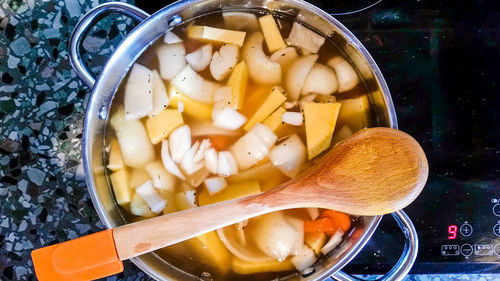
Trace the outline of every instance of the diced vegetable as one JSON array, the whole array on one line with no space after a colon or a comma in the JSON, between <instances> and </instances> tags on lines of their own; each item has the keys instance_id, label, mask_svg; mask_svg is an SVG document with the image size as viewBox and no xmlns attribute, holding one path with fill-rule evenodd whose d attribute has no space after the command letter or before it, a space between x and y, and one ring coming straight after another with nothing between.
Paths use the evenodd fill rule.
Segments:
<instances>
[{"instance_id":1,"label":"diced vegetable","mask_svg":"<svg viewBox=\"0 0 500 281\"><path fill-rule=\"evenodd\" d=\"M182 180L185 180L186 178L182 173L177 165L171 157L169 150L169 144L167 140L163 140L162 142L161 151L161 156L163 164L166 170L172 174L176 176Z\"/></svg>"},{"instance_id":2,"label":"diced vegetable","mask_svg":"<svg viewBox=\"0 0 500 281\"><path fill-rule=\"evenodd\" d=\"M119 144L117 140L113 138L111 141L110 145L109 154L109 161L107 167L109 169L113 171L117 171L122 169L124 168L124 164L121 150L120 149Z\"/></svg>"},{"instance_id":3,"label":"diced vegetable","mask_svg":"<svg viewBox=\"0 0 500 281\"><path fill-rule=\"evenodd\" d=\"M217 89L214 93L214 103L222 103L229 106L232 106L232 88L229 86L225 86Z\"/></svg>"},{"instance_id":4,"label":"diced vegetable","mask_svg":"<svg viewBox=\"0 0 500 281\"><path fill-rule=\"evenodd\" d=\"M321 103L307 102L302 104L304 114L307 144L308 156L309 160L313 158L328 148L330 144L340 109L340 103Z\"/></svg>"},{"instance_id":5,"label":"diced vegetable","mask_svg":"<svg viewBox=\"0 0 500 281\"><path fill-rule=\"evenodd\" d=\"M322 64L315 63L305 80L301 91L302 95L306 95L311 93L315 93L323 95L329 95L337 91L338 85L337 78L334 71L330 68Z\"/></svg>"},{"instance_id":6,"label":"diced vegetable","mask_svg":"<svg viewBox=\"0 0 500 281\"><path fill-rule=\"evenodd\" d=\"M166 207L167 203L156 191L153 186L152 181L147 181L147 182L140 186L136 188L136 193L147 203L151 210L153 212L157 214L159 213Z\"/></svg>"},{"instance_id":7,"label":"diced vegetable","mask_svg":"<svg viewBox=\"0 0 500 281\"><path fill-rule=\"evenodd\" d=\"M238 167L235 159L230 151L220 151L218 155L217 170L217 174L222 177L227 177L238 173Z\"/></svg>"},{"instance_id":8,"label":"diced vegetable","mask_svg":"<svg viewBox=\"0 0 500 281\"><path fill-rule=\"evenodd\" d=\"M239 47L235 45L230 44L226 44L220 47L219 51L214 52L210 64L210 72L213 78L218 81L221 81L227 78L228 76L234 68L238 61L239 57Z\"/></svg>"},{"instance_id":9,"label":"diced vegetable","mask_svg":"<svg viewBox=\"0 0 500 281\"><path fill-rule=\"evenodd\" d=\"M255 30L259 29L259 23L255 14L242 12L223 12L222 15L224 20L224 24L230 29L239 30L245 30L243 29L251 30Z\"/></svg>"},{"instance_id":10,"label":"diced vegetable","mask_svg":"<svg viewBox=\"0 0 500 281\"><path fill-rule=\"evenodd\" d=\"M202 71L207 68L210 64L212 57L212 45L210 44L206 44L194 51L186 55L185 58L187 62L191 67L193 69L198 72Z\"/></svg>"},{"instance_id":11,"label":"diced vegetable","mask_svg":"<svg viewBox=\"0 0 500 281\"><path fill-rule=\"evenodd\" d=\"M321 249L325 244L327 240L327 235L323 232L306 232L304 238L304 240L305 244L309 246L314 251L317 256L321 253Z\"/></svg>"},{"instance_id":12,"label":"diced vegetable","mask_svg":"<svg viewBox=\"0 0 500 281\"><path fill-rule=\"evenodd\" d=\"M159 69L161 78L170 81L176 77L179 73L186 65L184 43L176 43L174 44L166 44L162 45L157 48L156 52L159 62Z\"/></svg>"},{"instance_id":13,"label":"diced vegetable","mask_svg":"<svg viewBox=\"0 0 500 281\"><path fill-rule=\"evenodd\" d=\"M169 31L166 32L164 38L164 43L169 44L183 43L182 42L182 41L176 34L169 30Z\"/></svg>"},{"instance_id":14,"label":"diced vegetable","mask_svg":"<svg viewBox=\"0 0 500 281\"><path fill-rule=\"evenodd\" d=\"M149 112L149 117L153 117L163 111L169 104L169 98L166 90L165 85L159 74L155 69L153 72L153 80L152 99L153 107L150 113Z\"/></svg>"},{"instance_id":15,"label":"diced vegetable","mask_svg":"<svg viewBox=\"0 0 500 281\"><path fill-rule=\"evenodd\" d=\"M219 270L224 272L229 270L228 265L231 261L231 255L220 240L215 231L213 231L193 238L186 241L187 244L191 250L191 253L195 252L196 260L204 261L205 263L212 264Z\"/></svg>"},{"instance_id":16,"label":"diced vegetable","mask_svg":"<svg viewBox=\"0 0 500 281\"><path fill-rule=\"evenodd\" d=\"M305 54L310 53L318 53L321 47L325 41L324 37L305 27L301 24L297 22L293 22L292 28L288 37L286 41L287 41L288 45L299 47Z\"/></svg>"},{"instance_id":17,"label":"diced vegetable","mask_svg":"<svg viewBox=\"0 0 500 281\"><path fill-rule=\"evenodd\" d=\"M342 237L344 233L340 230L338 230L329 240L326 245L325 244L321 250L321 253L325 255L332 251L335 248L342 242Z\"/></svg>"},{"instance_id":18,"label":"diced vegetable","mask_svg":"<svg viewBox=\"0 0 500 281\"><path fill-rule=\"evenodd\" d=\"M176 197L176 201L178 205L181 210L185 210L197 207L196 198L196 190L192 189L191 190L187 190L177 193Z\"/></svg>"},{"instance_id":19,"label":"diced vegetable","mask_svg":"<svg viewBox=\"0 0 500 281\"><path fill-rule=\"evenodd\" d=\"M275 132L277 132L276 131L280 125L283 125L282 116L286 111L286 110L283 106L279 107L270 115L262 122L262 124L268 127Z\"/></svg>"},{"instance_id":20,"label":"diced vegetable","mask_svg":"<svg viewBox=\"0 0 500 281\"><path fill-rule=\"evenodd\" d=\"M274 145L278 138L273 132L270 128L260 123L256 123L249 132L253 133L259 137L266 147L266 148L270 149L272 145Z\"/></svg>"},{"instance_id":21,"label":"diced vegetable","mask_svg":"<svg viewBox=\"0 0 500 281\"><path fill-rule=\"evenodd\" d=\"M260 27L265 39L269 52L272 53L276 51L286 47L286 45L281 35L280 31L272 14L268 14L259 18Z\"/></svg>"},{"instance_id":22,"label":"diced vegetable","mask_svg":"<svg viewBox=\"0 0 500 281\"><path fill-rule=\"evenodd\" d=\"M125 118L127 120L139 119L149 114L153 108L153 97L152 93L153 89L153 72L149 69L137 63L135 63L130 71L125 88L124 100Z\"/></svg>"},{"instance_id":23,"label":"diced vegetable","mask_svg":"<svg viewBox=\"0 0 500 281\"><path fill-rule=\"evenodd\" d=\"M263 272L276 272L293 270L294 268L293 264L288 259L281 262L276 260L267 262L249 262L241 259L235 256L232 261L232 268L236 273L245 275L249 274L253 274Z\"/></svg>"},{"instance_id":24,"label":"diced vegetable","mask_svg":"<svg viewBox=\"0 0 500 281\"><path fill-rule=\"evenodd\" d=\"M321 214L320 218L328 218L338 227L345 233L350 229L351 221L351 220L347 214L333 210L324 210Z\"/></svg>"},{"instance_id":25,"label":"diced vegetable","mask_svg":"<svg viewBox=\"0 0 500 281\"><path fill-rule=\"evenodd\" d=\"M209 104L213 104L213 96L217 86L215 83L205 80L188 65L186 65L171 82L173 86L174 86L178 89L184 94L193 99L203 103Z\"/></svg>"},{"instance_id":26,"label":"diced vegetable","mask_svg":"<svg viewBox=\"0 0 500 281\"><path fill-rule=\"evenodd\" d=\"M137 120L125 120L125 113L122 107L120 107L111 118L110 122L116 134L120 147L125 165L133 167L140 167L154 160L155 156L153 146L150 141L146 131L141 121Z\"/></svg>"},{"instance_id":27,"label":"diced vegetable","mask_svg":"<svg viewBox=\"0 0 500 281\"><path fill-rule=\"evenodd\" d=\"M253 132L248 132L237 140L232 146L230 150L233 154L240 169L244 170L256 164L267 156L269 152L268 148L264 142Z\"/></svg>"},{"instance_id":28,"label":"diced vegetable","mask_svg":"<svg viewBox=\"0 0 500 281\"><path fill-rule=\"evenodd\" d=\"M234 107L235 109L240 110L243 106L243 102L244 102L247 84L248 78L248 71L246 62L243 60L235 66L233 71L226 84L231 88L231 96L230 105Z\"/></svg>"},{"instance_id":29,"label":"diced vegetable","mask_svg":"<svg viewBox=\"0 0 500 281\"><path fill-rule=\"evenodd\" d=\"M198 170L198 171L187 177L187 184L188 182L190 186L197 187L203 183L204 179L205 179L209 176L210 172L204 167Z\"/></svg>"},{"instance_id":30,"label":"diced vegetable","mask_svg":"<svg viewBox=\"0 0 500 281\"><path fill-rule=\"evenodd\" d=\"M339 122L345 125L349 125L350 130L356 131L363 128L367 126L369 118L369 113L370 103L367 95L362 95L357 97L348 99L339 100L338 102L342 104L342 106L338 118Z\"/></svg>"},{"instance_id":31,"label":"diced vegetable","mask_svg":"<svg viewBox=\"0 0 500 281\"><path fill-rule=\"evenodd\" d=\"M153 185L155 188L168 190L172 191L175 189L176 181L175 176L167 172L162 162L160 161L156 161L146 165L145 168L152 180Z\"/></svg>"},{"instance_id":32,"label":"diced vegetable","mask_svg":"<svg viewBox=\"0 0 500 281\"><path fill-rule=\"evenodd\" d=\"M217 151L213 148L209 148L205 153L205 166L210 173L217 174L218 160L218 155Z\"/></svg>"},{"instance_id":33,"label":"diced vegetable","mask_svg":"<svg viewBox=\"0 0 500 281\"><path fill-rule=\"evenodd\" d=\"M310 218L310 219L314 220L318 218L320 214L318 208L306 208L306 210Z\"/></svg>"},{"instance_id":34,"label":"diced vegetable","mask_svg":"<svg viewBox=\"0 0 500 281\"><path fill-rule=\"evenodd\" d=\"M218 127L230 130L236 130L240 128L247 121L246 117L234 109L234 108L222 103L218 103L213 107L212 114L213 124Z\"/></svg>"},{"instance_id":35,"label":"diced vegetable","mask_svg":"<svg viewBox=\"0 0 500 281\"><path fill-rule=\"evenodd\" d=\"M306 158L306 148L298 136L294 134L271 150L269 157L274 166L278 168L282 172L286 175L292 178L298 175L304 162Z\"/></svg>"},{"instance_id":36,"label":"diced vegetable","mask_svg":"<svg viewBox=\"0 0 500 281\"><path fill-rule=\"evenodd\" d=\"M169 147L173 162L180 163L184 156L189 150L191 147L191 140L190 129L188 125L184 125L179 127L172 132L169 138Z\"/></svg>"},{"instance_id":37,"label":"diced vegetable","mask_svg":"<svg viewBox=\"0 0 500 281\"><path fill-rule=\"evenodd\" d=\"M250 78L254 81L261 84L268 85L275 85L280 83L281 79L281 68L280 64L269 59L269 57L264 53L262 44L264 39L263 35L259 31L251 34L245 43L242 50L242 54L248 67L248 73Z\"/></svg>"},{"instance_id":38,"label":"diced vegetable","mask_svg":"<svg viewBox=\"0 0 500 281\"><path fill-rule=\"evenodd\" d=\"M282 122L288 124L295 126L300 126L303 124L304 118L302 113L298 112L286 112L282 114L281 119Z\"/></svg>"},{"instance_id":39,"label":"diced vegetable","mask_svg":"<svg viewBox=\"0 0 500 281\"><path fill-rule=\"evenodd\" d=\"M298 271L301 271L307 268L308 268L314 264L316 260L316 257L314 252L312 249L305 245L303 245L301 250L297 255L293 256L290 260L295 267Z\"/></svg>"},{"instance_id":40,"label":"diced vegetable","mask_svg":"<svg viewBox=\"0 0 500 281\"><path fill-rule=\"evenodd\" d=\"M172 213L177 211L181 211L177 203L177 200L176 196L177 194L175 190L161 189L157 189L157 191L162 198L167 201L167 205L165 209L163 210L162 214L167 214Z\"/></svg>"},{"instance_id":41,"label":"diced vegetable","mask_svg":"<svg viewBox=\"0 0 500 281\"><path fill-rule=\"evenodd\" d=\"M304 221L304 230L306 233L309 232L323 232L329 235L333 235L338 229L337 225L330 219L328 218L321 218L314 220L310 220Z\"/></svg>"},{"instance_id":42,"label":"diced vegetable","mask_svg":"<svg viewBox=\"0 0 500 281\"><path fill-rule=\"evenodd\" d=\"M148 134L150 139L153 144L157 144L170 135L170 133L184 123L181 113L177 110L173 109L165 109L160 113L152 118L148 118L145 123Z\"/></svg>"},{"instance_id":43,"label":"diced vegetable","mask_svg":"<svg viewBox=\"0 0 500 281\"><path fill-rule=\"evenodd\" d=\"M254 242L263 252L279 261L283 261L290 255L295 244L303 234L298 232L287 220L284 215L283 212L279 211L260 216L254 219L255 221L254 230L252 233Z\"/></svg>"},{"instance_id":44,"label":"diced vegetable","mask_svg":"<svg viewBox=\"0 0 500 281\"><path fill-rule=\"evenodd\" d=\"M209 136L209 138L211 141L214 148L219 151L230 149L229 148L232 142L235 138L233 136L223 135L211 135L213 136ZM239 131L232 131L235 132L239 132L238 134L242 133Z\"/></svg>"},{"instance_id":45,"label":"diced vegetable","mask_svg":"<svg viewBox=\"0 0 500 281\"><path fill-rule=\"evenodd\" d=\"M332 145L335 145L340 141L352 135L353 133L353 131L346 125L345 125L339 130L335 131L335 133L333 136L332 141ZM339 119L340 121L340 118Z\"/></svg>"},{"instance_id":46,"label":"diced vegetable","mask_svg":"<svg viewBox=\"0 0 500 281\"><path fill-rule=\"evenodd\" d=\"M261 192L260 185L258 181L249 181L243 182L231 183L224 189L220 192L210 196L207 190L202 189L198 196L198 200L199 206L203 206L220 202L234 199L252 195L257 194Z\"/></svg>"},{"instance_id":47,"label":"diced vegetable","mask_svg":"<svg viewBox=\"0 0 500 281\"><path fill-rule=\"evenodd\" d=\"M204 183L209 194L210 195L216 194L217 193L221 191L228 186L227 181L222 177L212 177L204 180Z\"/></svg>"},{"instance_id":48,"label":"diced vegetable","mask_svg":"<svg viewBox=\"0 0 500 281\"><path fill-rule=\"evenodd\" d=\"M151 180L151 178L148 172L142 168L133 168L131 169L130 170L129 177L128 181L131 188L134 189L141 185L145 183L146 181Z\"/></svg>"},{"instance_id":49,"label":"diced vegetable","mask_svg":"<svg viewBox=\"0 0 500 281\"><path fill-rule=\"evenodd\" d=\"M286 47L275 52L271 55L270 59L280 64L280 65L283 72L284 74L288 68L298 57L297 50L293 47Z\"/></svg>"},{"instance_id":50,"label":"diced vegetable","mask_svg":"<svg viewBox=\"0 0 500 281\"><path fill-rule=\"evenodd\" d=\"M183 111L188 115L197 119L210 119L211 116L212 106L193 99L182 93L179 89L172 85L170 85L168 89L170 100L170 105L174 108L178 108L180 102L183 104Z\"/></svg>"},{"instance_id":51,"label":"diced vegetable","mask_svg":"<svg viewBox=\"0 0 500 281\"><path fill-rule=\"evenodd\" d=\"M131 202L132 190L129 184L128 179L128 175L126 171L127 170L121 170L111 174L110 178L113 189L115 196L116 202L120 205L125 205Z\"/></svg>"},{"instance_id":52,"label":"diced vegetable","mask_svg":"<svg viewBox=\"0 0 500 281\"><path fill-rule=\"evenodd\" d=\"M330 59L327 63L328 66L334 69L338 80L338 89L339 93L345 92L350 90L354 88L358 84L359 80L358 76L351 64L341 57L337 56Z\"/></svg>"},{"instance_id":53,"label":"diced vegetable","mask_svg":"<svg viewBox=\"0 0 500 281\"><path fill-rule=\"evenodd\" d=\"M202 161L204 160L206 151L211 148L211 143L209 139L203 139L200 144L200 146L198 150L196 152L193 158L194 161Z\"/></svg>"},{"instance_id":54,"label":"diced vegetable","mask_svg":"<svg viewBox=\"0 0 500 281\"><path fill-rule=\"evenodd\" d=\"M285 88L288 94L288 99L291 101L296 101L299 97L306 78L310 72L319 56L317 55L306 55L308 56L301 57L293 62L286 73L284 82Z\"/></svg>"},{"instance_id":55,"label":"diced vegetable","mask_svg":"<svg viewBox=\"0 0 500 281\"><path fill-rule=\"evenodd\" d=\"M155 215L155 213L153 213L145 201L136 193L132 196L132 200L130 203L130 212L134 215L148 218L156 216Z\"/></svg>"},{"instance_id":56,"label":"diced vegetable","mask_svg":"<svg viewBox=\"0 0 500 281\"><path fill-rule=\"evenodd\" d=\"M214 126L213 122L208 120L196 120L196 122L189 123L191 130L191 137L208 136L211 138L220 136L226 138L229 136L236 136L242 133L238 130L229 130L221 128Z\"/></svg>"},{"instance_id":57,"label":"diced vegetable","mask_svg":"<svg viewBox=\"0 0 500 281\"><path fill-rule=\"evenodd\" d=\"M194 39L204 40L226 44L233 44L241 47L245 39L246 32L217 28L206 26L191 25L187 27L187 37Z\"/></svg>"},{"instance_id":58,"label":"diced vegetable","mask_svg":"<svg viewBox=\"0 0 500 281\"><path fill-rule=\"evenodd\" d=\"M277 108L286 100L285 92L282 87L277 86L273 87L272 91L262 103L246 124L245 123L244 129L247 131L253 127L257 122L261 122L266 118Z\"/></svg>"},{"instance_id":59,"label":"diced vegetable","mask_svg":"<svg viewBox=\"0 0 500 281\"><path fill-rule=\"evenodd\" d=\"M180 164L181 167L184 173L188 176L192 175L193 174L197 171L204 167L204 161L195 161L194 157L199 148L200 144L197 140L192 146L184 155Z\"/></svg>"}]
</instances>

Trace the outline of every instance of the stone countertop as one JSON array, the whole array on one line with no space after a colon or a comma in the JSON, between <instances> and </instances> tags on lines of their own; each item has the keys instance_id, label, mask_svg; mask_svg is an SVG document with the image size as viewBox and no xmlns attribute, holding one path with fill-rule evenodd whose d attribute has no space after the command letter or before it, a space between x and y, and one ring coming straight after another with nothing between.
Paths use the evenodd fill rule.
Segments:
<instances>
[{"instance_id":1,"label":"stone countertop","mask_svg":"<svg viewBox=\"0 0 500 281\"><path fill-rule=\"evenodd\" d=\"M83 13L98 5L102 1L67 0L63 1L19 0L0 1L0 117L2 121L0 128L0 280L35 280L30 253L35 248L72 239L102 230L103 226L93 208L82 174L80 151L84 110L89 90L76 75L69 64L68 41L73 28ZM93 72L98 73L116 45L133 26L131 20L118 17L112 17L93 29L82 45L86 52L84 58ZM491 275L419 275L409 276L404 280L438 281L443 280L500 280L499 276ZM131 263L126 261L124 272L104 280L152 280Z\"/></svg>"}]
</instances>

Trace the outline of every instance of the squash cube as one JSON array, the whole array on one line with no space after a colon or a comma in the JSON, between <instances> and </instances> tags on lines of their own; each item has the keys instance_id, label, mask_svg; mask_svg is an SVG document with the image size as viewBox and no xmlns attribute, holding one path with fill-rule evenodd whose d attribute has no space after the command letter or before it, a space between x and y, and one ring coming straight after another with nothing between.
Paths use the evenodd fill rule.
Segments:
<instances>
[{"instance_id":1,"label":"squash cube","mask_svg":"<svg viewBox=\"0 0 500 281\"><path fill-rule=\"evenodd\" d=\"M248 78L248 73L247 66L244 60L236 65L227 82L227 85L231 87L232 91L232 102L231 106L238 110L242 108L246 90Z\"/></svg>"},{"instance_id":2,"label":"squash cube","mask_svg":"<svg viewBox=\"0 0 500 281\"><path fill-rule=\"evenodd\" d=\"M244 128L247 131L251 129L255 124L264 120L265 119L286 100L285 92L283 88L278 86L272 88L271 92L263 102L257 110L245 125Z\"/></svg>"},{"instance_id":3,"label":"squash cube","mask_svg":"<svg viewBox=\"0 0 500 281\"><path fill-rule=\"evenodd\" d=\"M215 231L213 231L193 238L186 241L186 243L190 249L196 253L197 257L202 261L206 261L210 265L212 265L219 269L223 271L227 271L229 269L227 265L231 262L231 255L224 245Z\"/></svg>"},{"instance_id":4,"label":"squash cube","mask_svg":"<svg viewBox=\"0 0 500 281\"><path fill-rule=\"evenodd\" d=\"M110 178L113 189L117 203L122 206L126 205L126 204L130 203L132 195L132 190L129 184L127 171L123 169L123 170L118 171L111 174Z\"/></svg>"},{"instance_id":5,"label":"squash cube","mask_svg":"<svg viewBox=\"0 0 500 281\"><path fill-rule=\"evenodd\" d=\"M213 195L209 195L207 189L203 188L198 197L198 202L199 206L203 206L212 204L233 199L247 196L256 194L261 192L260 185L258 181L249 181L245 182L238 182L230 183L225 189L220 192Z\"/></svg>"},{"instance_id":6,"label":"squash cube","mask_svg":"<svg viewBox=\"0 0 500 281\"><path fill-rule=\"evenodd\" d=\"M174 86L170 85L168 89L168 93L170 100L170 106L178 109L179 103L182 103L184 108L184 113L194 118L199 119L211 119L212 106L195 100L191 98L184 94Z\"/></svg>"},{"instance_id":7,"label":"squash cube","mask_svg":"<svg viewBox=\"0 0 500 281\"><path fill-rule=\"evenodd\" d=\"M268 15L260 17L259 21L269 52L273 53L278 50L285 48L287 46L282 37L278 27L274 18L272 14L268 14Z\"/></svg>"},{"instance_id":8,"label":"squash cube","mask_svg":"<svg viewBox=\"0 0 500 281\"><path fill-rule=\"evenodd\" d=\"M248 274L252 274L262 272L271 272L284 271L295 270L294 266L289 259L287 259L281 262L277 260L270 261L264 262L251 262L243 260L235 256L232 261L232 265L233 269L236 273L245 275Z\"/></svg>"},{"instance_id":9,"label":"squash cube","mask_svg":"<svg viewBox=\"0 0 500 281\"><path fill-rule=\"evenodd\" d=\"M118 141L114 138L113 138L110 144L109 157L109 162L107 166L107 168L113 171L117 171L123 169L124 167L124 163L122 154Z\"/></svg>"},{"instance_id":10,"label":"squash cube","mask_svg":"<svg viewBox=\"0 0 500 281\"><path fill-rule=\"evenodd\" d=\"M325 150L330 146L331 141L340 109L341 105L340 103L321 103L307 102L302 104L302 109L304 114L307 144L308 158L310 160Z\"/></svg>"},{"instance_id":11,"label":"squash cube","mask_svg":"<svg viewBox=\"0 0 500 281\"><path fill-rule=\"evenodd\" d=\"M242 46L245 38L246 32L217 28L206 26L191 25L187 27L187 36L193 39L204 40L226 44L232 44L237 45L240 47Z\"/></svg>"},{"instance_id":12,"label":"squash cube","mask_svg":"<svg viewBox=\"0 0 500 281\"><path fill-rule=\"evenodd\" d=\"M184 123L181 113L176 109L166 109L157 115L146 120L146 127L150 139L153 144L157 144L169 136L171 132Z\"/></svg>"}]
</instances>

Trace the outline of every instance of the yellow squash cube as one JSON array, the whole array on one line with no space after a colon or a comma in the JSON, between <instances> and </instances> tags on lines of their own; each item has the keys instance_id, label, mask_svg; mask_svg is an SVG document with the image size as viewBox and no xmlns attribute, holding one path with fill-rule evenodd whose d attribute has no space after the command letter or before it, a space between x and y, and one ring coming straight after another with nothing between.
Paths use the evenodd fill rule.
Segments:
<instances>
[{"instance_id":1,"label":"yellow squash cube","mask_svg":"<svg viewBox=\"0 0 500 281\"><path fill-rule=\"evenodd\" d=\"M251 129L255 124L264 120L286 100L285 92L283 88L278 86L272 88L271 92L263 102L257 110L245 125L244 128L247 131Z\"/></svg>"},{"instance_id":2,"label":"yellow squash cube","mask_svg":"<svg viewBox=\"0 0 500 281\"><path fill-rule=\"evenodd\" d=\"M228 271L228 265L231 261L231 255L224 245L215 231L213 231L193 238L186 241L186 243L191 250L195 252L199 260L207 262L210 265L212 265L223 271Z\"/></svg>"},{"instance_id":3,"label":"yellow squash cube","mask_svg":"<svg viewBox=\"0 0 500 281\"><path fill-rule=\"evenodd\" d=\"M150 139L153 144L157 144L169 136L171 132L184 123L181 113L176 109L166 109L157 115L146 120L146 128Z\"/></svg>"},{"instance_id":4,"label":"yellow squash cube","mask_svg":"<svg viewBox=\"0 0 500 281\"><path fill-rule=\"evenodd\" d=\"M240 47L242 46L245 38L246 32L217 28L206 26L190 25L187 29L187 35L189 38L201 40L214 41L219 43L228 44L232 44L237 45Z\"/></svg>"},{"instance_id":5,"label":"yellow squash cube","mask_svg":"<svg viewBox=\"0 0 500 281\"><path fill-rule=\"evenodd\" d=\"M122 206L126 205L126 204L130 203L132 196L132 189L129 184L129 180L128 175L125 169L118 171L111 174L110 178L113 189L117 203Z\"/></svg>"},{"instance_id":6,"label":"yellow squash cube","mask_svg":"<svg viewBox=\"0 0 500 281\"><path fill-rule=\"evenodd\" d=\"M244 60L236 65L227 82L227 85L231 87L232 91L232 102L231 106L238 110L242 108L246 90L248 78L248 73L247 66Z\"/></svg>"},{"instance_id":7,"label":"yellow squash cube","mask_svg":"<svg viewBox=\"0 0 500 281\"><path fill-rule=\"evenodd\" d=\"M120 147L118 142L117 139L113 138L110 144L109 157L109 162L107 166L107 168L113 171L117 171L123 169L124 167L124 163Z\"/></svg>"},{"instance_id":8,"label":"yellow squash cube","mask_svg":"<svg viewBox=\"0 0 500 281\"><path fill-rule=\"evenodd\" d=\"M134 189L140 186L146 182L146 181L151 180L149 173L145 170L141 168L132 168L129 175L128 182L131 188Z\"/></svg>"},{"instance_id":9,"label":"yellow squash cube","mask_svg":"<svg viewBox=\"0 0 500 281\"><path fill-rule=\"evenodd\" d=\"M307 102L302 104L303 114L304 114L306 135L308 155L309 160L313 158L328 148L330 145L333 133L341 106L341 103L321 103Z\"/></svg>"},{"instance_id":10,"label":"yellow squash cube","mask_svg":"<svg viewBox=\"0 0 500 281\"><path fill-rule=\"evenodd\" d=\"M268 15L260 17L259 21L269 52L273 53L278 50L285 48L287 46L282 37L278 27L274 18L272 14L268 14Z\"/></svg>"},{"instance_id":11,"label":"yellow squash cube","mask_svg":"<svg viewBox=\"0 0 500 281\"><path fill-rule=\"evenodd\" d=\"M184 94L174 86L170 85L168 89L168 93L170 100L170 106L177 108L180 101L183 105L184 109L184 113L194 118L199 119L211 119L212 106L195 100L189 97Z\"/></svg>"},{"instance_id":12,"label":"yellow squash cube","mask_svg":"<svg viewBox=\"0 0 500 281\"><path fill-rule=\"evenodd\" d=\"M314 251L316 255L320 255L321 251L321 248L325 245L327 238L326 234L323 232L306 232L304 237L304 241L306 245L310 247Z\"/></svg>"},{"instance_id":13,"label":"yellow squash cube","mask_svg":"<svg viewBox=\"0 0 500 281\"><path fill-rule=\"evenodd\" d=\"M283 106L281 106L278 108L262 122L262 124L267 126L273 130L274 132L282 125L284 125L281 119L284 112L285 114L286 110Z\"/></svg>"},{"instance_id":14,"label":"yellow squash cube","mask_svg":"<svg viewBox=\"0 0 500 281\"><path fill-rule=\"evenodd\" d=\"M337 101L342 104L342 107L339 114L338 119L340 124L348 125L354 132L368 126L370 104L367 96L368 95L364 94L354 98L339 100Z\"/></svg>"},{"instance_id":15,"label":"yellow squash cube","mask_svg":"<svg viewBox=\"0 0 500 281\"><path fill-rule=\"evenodd\" d=\"M233 269L236 273L245 275L246 274L251 274L263 272L273 272L294 270L295 268L288 258L282 262L277 260L265 262L251 262L243 260L235 256L232 261L232 265Z\"/></svg>"},{"instance_id":16,"label":"yellow squash cube","mask_svg":"<svg viewBox=\"0 0 500 281\"><path fill-rule=\"evenodd\" d=\"M240 182L230 183L226 188L219 192L210 196L207 191L204 187L198 196L198 202L199 206L203 206L212 204L233 199L247 196L256 194L261 192L260 185L258 181L249 181L245 182Z\"/></svg>"}]
</instances>

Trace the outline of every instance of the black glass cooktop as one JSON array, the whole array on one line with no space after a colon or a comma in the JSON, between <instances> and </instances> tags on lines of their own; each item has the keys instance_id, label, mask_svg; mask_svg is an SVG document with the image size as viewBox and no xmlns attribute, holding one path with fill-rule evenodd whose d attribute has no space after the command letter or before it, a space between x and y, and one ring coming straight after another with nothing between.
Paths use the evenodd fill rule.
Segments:
<instances>
[{"instance_id":1,"label":"black glass cooktop","mask_svg":"<svg viewBox=\"0 0 500 281\"><path fill-rule=\"evenodd\" d=\"M361 9L378 1L324 1L310 1L333 14L358 37L375 59L387 80L397 112L399 128L414 136L421 144L426 152L430 165L430 176L425 191L406 211L414 222L420 238L419 256L411 273L465 272L469 273L500 272L500 97L499 80L500 14L496 1L454 1L418 0L396 1L382 0L368 9L352 14L348 11ZM386 216L374 236L365 248L345 270L351 273L384 273L398 260L403 247L403 236L390 216ZM139 1L135 4L151 13L166 5L166 1Z\"/></svg>"}]
</instances>

